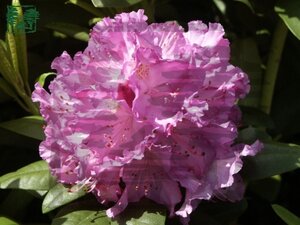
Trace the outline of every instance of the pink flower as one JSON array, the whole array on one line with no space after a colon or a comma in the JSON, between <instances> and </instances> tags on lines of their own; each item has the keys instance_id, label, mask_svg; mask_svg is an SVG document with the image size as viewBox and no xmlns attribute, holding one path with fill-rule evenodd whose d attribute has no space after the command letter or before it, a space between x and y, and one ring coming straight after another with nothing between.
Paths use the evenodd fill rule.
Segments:
<instances>
[{"instance_id":1,"label":"pink flower","mask_svg":"<svg viewBox=\"0 0 300 225\"><path fill-rule=\"evenodd\" d=\"M82 52L78 52L73 59L65 52L53 61L52 66L57 72L57 76L49 85L50 94L37 84L32 99L40 104L41 112L47 124L45 131L46 139L40 144L40 156L49 163L52 172L60 182L68 184L85 184L101 203L115 202L114 206L106 211L109 217L115 216L125 209L129 202L135 202L145 197L167 206L171 215L178 214L186 219L202 199L208 200L215 197L225 200L234 201L241 199L244 191L244 185L238 173L243 165L241 158L248 155L255 155L263 146L257 141L253 145L235 144L240 117L240 112L236 104L237 100L244 97L249 92L249 82L246 74L229 63L229 41L223 38L224 30L220 24L214 23L207 26L200 21L189 22L189 31L184 32L183 28L174 22L147 25L143 9L136 12L117 14L114 19L105 18L93 28L87 48ZM173 208L182 201L179 211ZM180 188L185 190L185 196L181 193Z\"/></svg>"}]
</instances>

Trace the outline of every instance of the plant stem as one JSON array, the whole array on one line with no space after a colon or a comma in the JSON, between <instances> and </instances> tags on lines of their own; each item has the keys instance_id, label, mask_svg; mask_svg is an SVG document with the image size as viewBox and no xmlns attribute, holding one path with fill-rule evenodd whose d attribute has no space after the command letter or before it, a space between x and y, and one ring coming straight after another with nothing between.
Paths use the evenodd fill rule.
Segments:
<instances>
[{"instance_id":1,"label":"plant stem","mask_svg":"<svg viewBox=\"0 0 300 225\"><path fill-rule=\"evenodd\" d=\"M275 85L281 58L282 53L284 46L288 30L288 29L284 23L281 19L279 19L273 35L273 39L271 45L265 74L262 92L262 96L260 106L262 110L268 114L270 113L272 101L274 90Z\"/></svg>"}]
</instances>

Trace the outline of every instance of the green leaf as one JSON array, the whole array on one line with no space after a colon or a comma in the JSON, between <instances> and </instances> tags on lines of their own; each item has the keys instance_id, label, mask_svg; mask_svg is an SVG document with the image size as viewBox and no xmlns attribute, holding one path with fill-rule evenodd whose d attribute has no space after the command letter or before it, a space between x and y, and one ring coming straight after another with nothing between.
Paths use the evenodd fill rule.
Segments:
<instances>
[{"instance_id":1,"label":"green leaf","mask_svg":"<svg viewBox=\"0 0 300 225\"><path fill-rule=\"evenodd\" d=\"M54 218L51 224L52 225L94 225L99 224L107 225L111 224L111 219L107 217L105 211L101 211L83 210L78 210L80 211L76 211L72 212L60 217Z\"/></svg>"},{"instance_id":2,"label":"green leaf","mask_svg":"<svg viewBox=\"0 0 300 225\"><path fill-rule=\"evenodd\" d=\"M11 62L13 66L16 71L19 71L18 59L17 54L16 44L14 36L12 33L13 32L6 32L6 43L8 47L7 49L10 57Z\"/></svg>"},{"instance_id":3,"label":"green leaf","mask_svg":"<svg viewBox=\"0 0 300 225\"><path fill-rule=\"evenodd\" d=\"M17 97L18 99L18 97L15 92L13 88L6 80L1 77L0 78L0 90L1 90L8 95L16 99Z\"/></svg>"},{"instance_id":4,"label":"green leaf","mask_svg":"<svg viewBox=\"0 0 300 225\"><path fill-rule=\"evenodd\" d=\"M89 12L96 16L103 17L104 15L100 10L96 8L92 5L84 1L80 0L70 0L65 3L70 3L78 6L82 8L88 12Z\"/></svg>"},{"instance_id":5,"label":"green leaf","mask_svg":"<svg viewBox=\"0 0 300 225\"><path fill-rule=\"evenodd\" d=\"M278 196L281 186L281 178L280 174L275 176L259 180L253 181L248 184L247 189L259 196L261 198L266 200L270 202L274 202Z\"/></svg>"},{"instance_id":6,"label":"green leaf","mask_svg":"<svg viewBox=\"0 0 300 225\"><path fill-rule=\"evenodd\" d=\"M202 209L203 207L202 211L206 213L205 214L209 215L221 224L230 224L245 212L248 206L248 202L244 199L240 201L232 203L233 202L223 202L211 203L203 204Z\"/></svg>"},{"instance_id":7,"label":"green leaf","mask_svg":"<svg viewBox=\"0 0 300 225\"><path fill-rule=\"evenodd\" d=\"M12 28L14 29L15 36L14 34L15 44L17 55L18 65L21 76L22 74L23 82L27 84L26 85L27 87L28 77L28 65L27 52L27 48L26 35L24 31L17 29ZM18 20L19 20L24 17L23 16L22 7L16 7L16 9L18 13ZM12 0L12 5L19 6L20 4L19 0Z\"/></svg>"},{"instance_id":8,"label":"green leaf","mask_svg":"<svg viewBox=\"0 0 300 225\"><path fill-rule=\"evenodd\" d=\"M250 0L233 0L236 2L240 2L244 4L254 13L255 12L250 2L248 1Z\"/></svg>"},{"instance_id":9,"label":"green leaf","mask_svg":"<svg viewBox=\"0 0 300 225\"><path fill-rule=\"evenodd\" d=\"M101 8L104 7L111 7L115 8L124 7L128 7L132 5L136 4L142 1L143 0L92 0L92 2L96 8L97 7Z\"/></svg>"},{"instance_id":10,"label":"green leaf","mask_svg":"<svg viewBox=\"0 0 300 225\"><path fill-rule=\"evenodd\" d=\"M165 216L157 212L158 213L144 211L138 218L132 217L128 220L124 220L118 219L113 221L107 217L105 211L82 210L78 210L80 211L75 211L62 216L58 217L54 219L51 225L93 225L97 224L110 225L108 224L115 225L120 225L124 224L129 225L165 225ZM141 207L135 210L135 214L137 214L136 211L141 211ZM126 214L126 211L121 214Z\"/></svg>"},{"instance_id":11,"label":"green leaf","mask_svg":"<svg viewBox=\"0 0 300 225\"><path fill-rule=\"evenodd\" d=\"M258 109L253 107L241 106L240 107L240 108L242 112L242 122L243 126L247 126L245 125L252 126L261 127L273 129L275 128L275 125L272 119L269 115L262 111Z\"/></svg>"},{"instance_id":12,"label":"green leaf","mask_svg":"<svg viewBox=\"0 0 300 225\"><path fill-rule=\"evenodd\" d=\"M224 1L222 0L213 0L214 3L220 12L224 15L225 15L226 11L226 5Z\"/></svg>"},{"instance_id":13,"label":"green leaf","mask_svg":"<svg viewBox=\"0 0 300 225\"><path fill-rule=\"evenodd\" d=\"M128 225L164 225L165 223L165 216L162 215L162 214L151 212L153 213L148 212L144 212L141 217L137 218L133 218L125 223Z\"/></svg>"},{"instance_id":14,"label":"green leaf","mask_svg":"<svg viewBox=\"0 0 300 225\"><path fill-rule=\"evenodd\" d=\"M20 225L18 223L8 218L1 216L0 217L0 225Z\"/></svg>"},{"instance_id":15,"label":"green leaf","mask_svg":"<svg viewBox=\"0 0 300 225\"><path fill-rule=\"evenodd\" d=\"M280 218L288 225L299 225L300 223L300 218L299 218L288 210L281 206L276 204L273 204L272 207L273 209Z\"/></svg>"},{"instance_id":16,"label":"green leaf","mask_svg":"<svg viewBox=\"0 0 300 225\"><path fill-rule=\"evenodd\" d=\"M0 72L5 80L12 84L15 82L16 82L16 77L17 77L16 73L13 68L7 55L8 54L6 50L2 44L0 46Z\"/></svg>"},{"instance_id":17,"label":"green leaf","mask_svg":"<svg viewBox=\"0 0 300 225\"><path fill-rule=\"evenodd\" d=\"M48 24L44 26L55 31L65 34L78 40L85 41L87 42L89 38L89 31L87 28L79 26L74 24L58 22L57 22L48 23Z\"/></svg>"},{"instance_id":18,"label":"green leaf","mask_svg":"<svg viewBox=\"0 0 300 225\"><path fill-rule=\"evenodd\" d=\"M292 33L300 40L300 1L298 0L279 0L275 7L275 10L277 13L281 18Z\"/></svg>"},{"instance_id":19,"label":"green leaf","mask_svg":"<svg viewBox=\"0 0 300 225\"><path fill-rule=\"evenodd\" d=\"M55 182L53 177L51 176L47 163L44 161L38 161L24 167L20 169L15 172L12 172L4 175L0 177L0 188L3 189L15 189L36 190L48 190L53 186Z\"/></svg>"},{"instance_id":20,"label":"green leaf","mask_svg":"<svg viewBox=\"0 0 300 225\"><path fill-rule=\"evenodd\" d=\"M251 126L248 127L239 131L237 141L238 143L242 143L251 144L258 140L267 142L272 140L268 133L263 129L255 128Z\"/></svg>"},{"instance_id":21,"label":"green leaf","mask_svg":"<svg viewBox=\"0 0 300 225\"><path fill-rule=\"evenodd\" d=\"M281 174L285 172L291 171L300 167L300 146L290 144L286 144L273 142L273 143L264 143L264 149L254 157L247 157L243 160L245 161L244 166L241 172L243 177L247 180L253 180L266 178L275 175Z\"/></svg>"},{"instance_id":22,"label":"green leaf","mask_svg":"<svg viewBox=\"0 0 300 225\"><path fill-rule=\"evenodd\" d=\"M245 99L239 101L240 106L241 105L254 107L258 107L260 102L262 85L262 70L261 68L262 60L261 60L257 44L254 38L239 38L234 40L231 46L232 54L231 62L235 65L239 67L249 75L250 82L251 84L251 88L250 92Z\"/></svg>"},{"instance_id":23,"label":"green leaf","mask_svg":"<svg viewBox=\"0 0 300 225\"><path fill-rule=\"evenodd\" d=\"M165 224L166 216L166 212L165 208L147 199L143 199L137 203L133 203L128 206L127 207L122 213L115 218L115 220L116 224L120 225L124 224L129 225L163 225Z\"/></svg>"},{"instance_id":24,"label":"green leaf","mask_svg":"<svg viewBox=\"0 0 300 225\"><path fill-rule=\"evenodd\" d=\"M46 78L51 75L56 75L56 73L50 72L46 73L44 73L39 76L36 82L38 82L43 88Z\"/></svg>"},{"instance_id":25,"label":"green leaf","mask_svg":"<svg viewBox=\"0 0 300 225\"><path fill-rule=\"evenodd\" d=\"M96 17L98 18L93 18L88 21L90 22L88 22L90 26L95 24L102 20L102 18Z\"/></svg>"},{"instance_id":26,"label":"green leaf","mask_svg":"<svg viewBox=\"0 0 300 225\"><path fill-rule=\"evenodd\" d=\"M87 194L86 193L82 188L80 190L79 186L74 186L71 188L67 188L62 185L62 184L58 184L51 188L45 197L42 205L42 209L43 213L46 213L75 200Z\"/></svg>"},{"instance_id":27,"label":"green leaf","mask_svg":"<svg viewBox=\"0 0 300 225\"><path fill-rule=\"evenodd\" d=\"M18 119L0 123L0 127L11 131L25 136L33 138L39 140L43 140L44 138L43 126L44 124L43 118L40 116L27 116L29 117L25 117Z\"/></svg>"}]
</instances>

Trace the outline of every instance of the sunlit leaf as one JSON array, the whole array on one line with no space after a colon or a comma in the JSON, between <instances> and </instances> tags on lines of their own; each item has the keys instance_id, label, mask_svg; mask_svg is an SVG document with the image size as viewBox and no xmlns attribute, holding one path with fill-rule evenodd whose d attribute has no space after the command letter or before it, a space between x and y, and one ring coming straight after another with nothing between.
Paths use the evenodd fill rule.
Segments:
<instances>
[{"instance_id":1,"label":"sunlit leaf","mask_svg":"<svg viewBox=\"0 0 300 225\"><path fill-rule=\"evenodd\" d=\"M266 178L275 175L281 174L285 172L291 171L300 167L300 147L296 145L277 143L264 143L264 149L254 157L245 158L245 163L242 172L243 177L247 180L252 180Z\"/></svg>"},{"instance_id":2,"label":"sunlit leaf","mask_svg":"<svg viewBox=\"0 0 300 225\"><path fill-rule=\"evenodd\" d=\"M3 189L15 189L36 190L48 190L53 186L55 182L53 177L51 176L47 163L44 161L38 161L24 167L20 169L15 172L12 172L4 175L0 177L0 188Z\"/></svg>"},{"instance_id":3,"label":"sunlit leaf","mask_svg":"<svg viewBox=\"0 0 300 225\"><path fill-rule=\"evenodd\" d=\"M15 31L14 40L15 38L17 56L19 69L21 75L22 75L24 83L28 82L28 65L27 52L27 48L26 35L24 31L19 31L18 29L14 29ZM16 9L18 13L18 17L19 19L23 17L22 7L16 7ZM16 6L20 6L21 5L19 0L12 0L12 5Z\"/></svg>"},{"instance_id":4,"label":"sunlit leaf","mask_svg":"<svg viewBox=\"0 0 300 225\"><path fill-rule=\"evenodd\" d=\"M6 217L0 216L0 225L18 225L18 223Z\"/></svg>"},{"instance_id":5,"label":"sunlit leaf","mask_svg":"<svg viewBox=\"0 0 300 225\"><path fill-rule=\"evenodd\" d=\"M95 7L100 7L98 8L105 7L127 7L138 3L142 1L143 0L92 0L92 4L93 3Z\"/></svg>"},{"instance_id":6,"label":"sunlit leaf","mask_svg":"<svg viewBox=\"0 0 300 225\"><path fill-rule=\"evenodd\" d=\"M93 18L89 20L89 25L91 25L95 24L103 19L101 18Z\"/></svg>"},{"instance_id":7,"label":"sunlit leaf","mask_svg":"<svg viewBox=\"0 0 300 225\"><path fill-rule=\"evenodd\" d=\"M300 40L300 1L298 0L279 0L275 7L275 10L277 13L281 18L292 33Z\"/></svg>"},{"instance_id":8,"label":"sunlit leaf","mask_svg":"<svg viewBox=\"0 0 300 225\"><path fill-rule=\"evenodd\" d=\"M53 22L51 23L47 23L49 24L45 25L46 27L55 31L57 31L67 35L74 38L75 39L87 42L89 38L89 34L88 36L89 31L87 28L79 26L74 24L58 22Z\"/></svg>"},{"instance_id":9,"label":"sunlit leaf","mask_svg":"<svg viewBox=\"0 0 300 225\"><path fill-rule=\"evenodd\" d=\"M5 49L3 45L0 45L0 72L4 79L12 84L15 82L16 82L16 73L13 68L7 55L7 51Z\"/></svg>"},{"instance_id":10,"label":"sunlit leaf","mask_svg":"<svg viewBox=\"0 0 300 225\"><path fill-rule=\"evenodd\" d=\"M18 119L0 123L0 127L11 131L19 134L33 138L39 140L43 140L44 138L43 126L44 124L43 118L40 116L27 116L29 117L25 117Z\"/></svg>"},{"instance_id":11,"label":"sunlit leaf","mask_svg":"<svg viewBox=\"0 0 300 225\"><path fill-rule=\"evenodd\" d=\"M144 212L141 217L137 218L133 218L125 223L128 225L164 225L165 223L165 216L161 215L162 214L156 213Z\"/></svg>"},{"instance_id":12,"label":"sunlit leaf","mask_svg":"<svg viewBox=\"0 0 300 225\"><path fill-rule=\"evenodd\" d=\"M7 49L8 51L9 57L13 66L16 71L19 71L18 58L17 53L16 42L14 36L12 32L6 32L6 43L8 47Z\"/></svg>"},{"instance_id":13,"label":"sunlit leaf","mask_svg":"<svg viewBox=\"0 0 300 225\"><path fill-rule=\"evenodd\" d=\"M226 12L226 5L223 0L213 0L214 3L219 10L224 16Z\"/></svg>"},{"instance_id":14,"label":"sunlit leaf","mask_svg":"<svg viewBox=\"0 0 300 225\"><path fill-rule=\"evenodd\" d=\"M87 1L79 0L70 0L66 2L69 3L70 3L78 6L82 8L88 12L92 13L93 15L102 17L104 16L102 12L98 9L93 6L93 5L86 2Z\"/></svg>"},{"instance_id":15,"label":"sunlit leaf","mask_svg":"<svg viewBox=\"0 0 300 225\"><path fill-rule=\"evenodd\" d=\"M115 223L119 225L125 224L128 225L163 225L165 224L166 216L166 209L161 206L146 199L145 199L141 201L140 202L131 204L120 214L115 218Z\"/></svg>"},{"instance_id":16,"label":"sunlit leaf","mask_svg":"<svg viewBox=\"0 0 300 225\"><path fill-rule=\"evenodd\" d=\"M281 206L276 204L273 204L272 207L273 209L280 218L288 225L299 225L300 223L300 218L295 215L288 210Z\"/></svg>"},{"instance_id":17,"label":"sunlit leaf","mask_svg":"<svg viewBox=\"0 0 300 225\"><path fill-rule=\"evenodd\" d=\"M62 184L58 184L51 188L45 197L42 205L42 209L43 213L46 213L66 204L79 198L85 195L87 193L81 188L80 190L79 186L75 186L71 188L65 188Z\"/></svg>"},{"instance_id":18,"label":"sunlit leaf","mask_svg":"<svg viewBox=\"0 0 300 225\"><path fill-rule=\"evenodd\" d=\"M55 73L51 72L47 73L44 73L39 76L37 80L38 83L43 87L45 83L45 81L47 77L53 75L57 75Z\"/></svg>"}]
</instances>

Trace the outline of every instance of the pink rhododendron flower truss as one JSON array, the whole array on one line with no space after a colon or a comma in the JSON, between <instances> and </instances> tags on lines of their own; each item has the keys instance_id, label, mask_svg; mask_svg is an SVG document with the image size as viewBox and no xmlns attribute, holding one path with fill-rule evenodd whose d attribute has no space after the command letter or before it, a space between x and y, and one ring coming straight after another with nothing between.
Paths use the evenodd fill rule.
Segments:
<instances>
[{"instance_id":1,"label":"pink rhododendron flower truss","mask_svg":"<svg viewBox=\"0 0 300 225\"><path fill-rule=\"evenodd\" d=\"M175 22L147 24L143 9L136 12L117 14L114 19L105 18L93 28L87 48L82 52L78 52L73 59L65 52L53 61L52 66L57 72L57 76L49 86L50 94L37 83L32 96L33 101L40 103L40 110L47 124L45 129L46 139L40 144L40 156L49 163L52 172L62 184L83 184L104 204L115 202L114 206L107 210L107 216L114 217L123 211L130 202L136 202L145 197L168 207L170 215L178 215L187 218L200 201L215 198L231 201L241 200L244 190L244 185L238 173L243 166L242 157L255 155L263 146L258 141L251 145L235 144L240 117L240 112L236 104L237 100L244 97L249 92L249 82L246 74L229 63L229 41L223 38L224 31L221 25L216 23L205 24L200 21L191 21L187 32Z\"/></svg>"}]
</instances>

